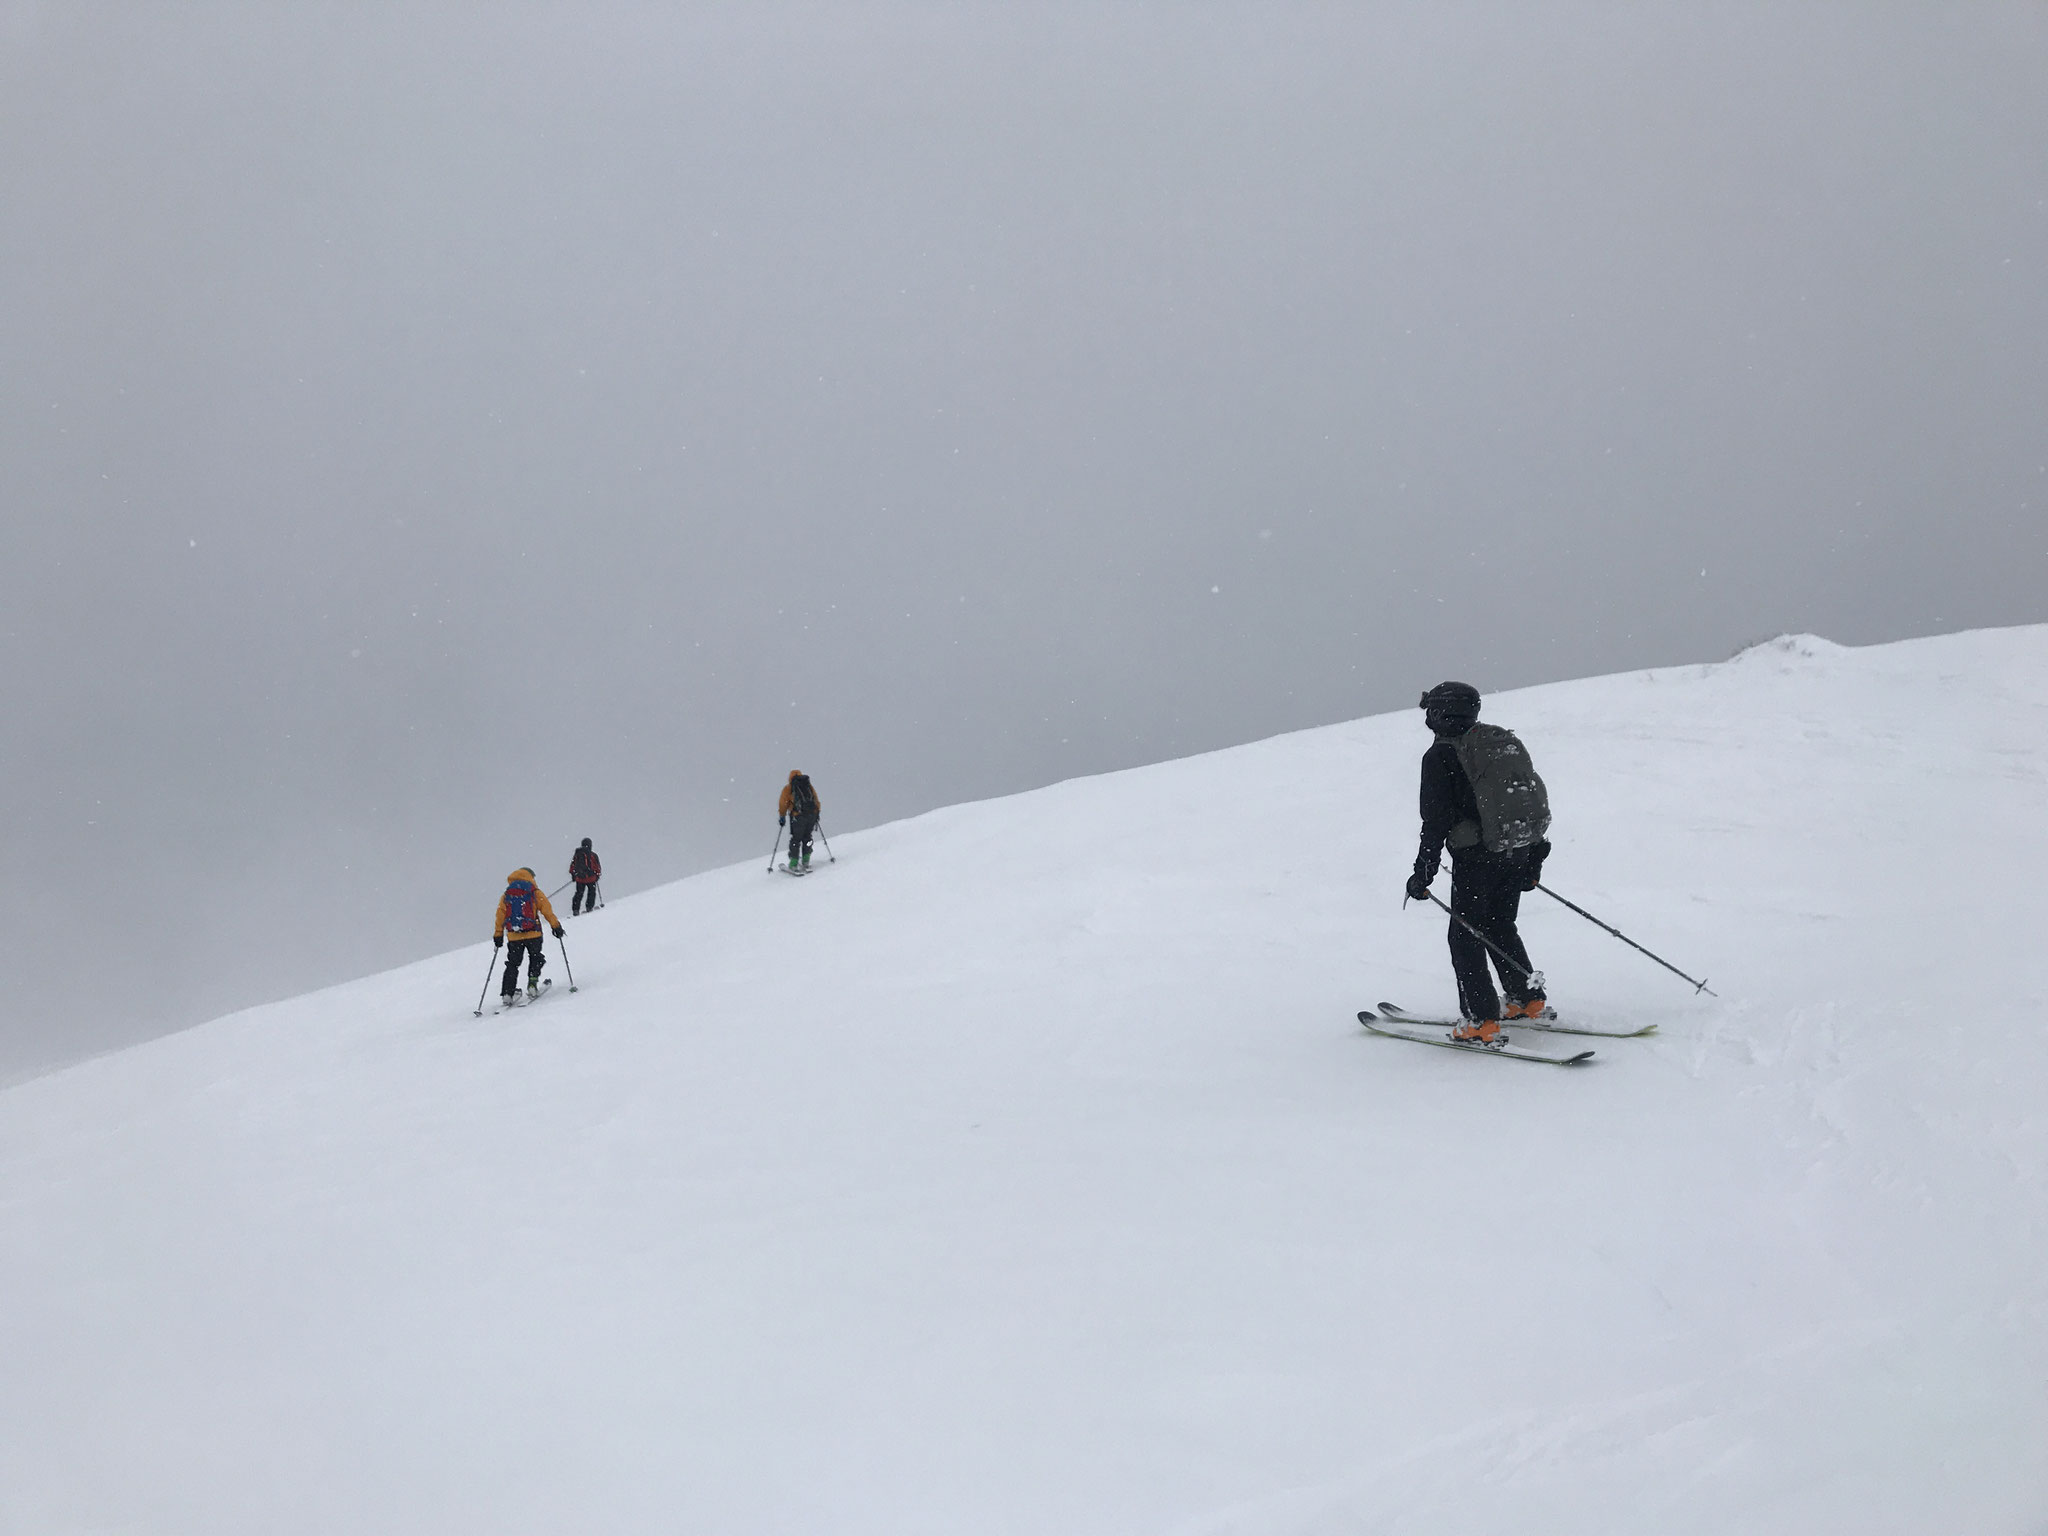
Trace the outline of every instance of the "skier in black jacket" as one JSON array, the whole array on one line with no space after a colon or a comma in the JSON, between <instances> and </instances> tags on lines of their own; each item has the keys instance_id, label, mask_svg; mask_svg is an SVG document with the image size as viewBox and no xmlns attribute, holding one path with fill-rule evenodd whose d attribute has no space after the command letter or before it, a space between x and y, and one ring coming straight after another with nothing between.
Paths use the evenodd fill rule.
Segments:
<instances>
[{"instance_id":1,"label":"skier in black jacket","mask_svg":"<svg viewBox=\"0 0 2048 1536\"><path fill-rule=\"evenodd\" d=\"M801 874L809 870L813 836L821 816L821 801L807 775L793 768L778 800L778 826L786 821L789 828L788 873Z\"/></svg>"},{"instance_id":2,"label":"skier in black jacket","mask_svg":"<svg viewBox=\"0 0 2048 1536\"><path fill-rule=\"evenodd\" d=\"M1547 999L1530 984L1534 973L1516 923L1521 892L1535 888L1551 846L1545 840L1499 853L1485 846L1480 834L1481 818L1476 793L1458 754L1457 743L1477 722L1481 695L1468 684L1444 681L1424 694L1419 702L1435 741L1422 758L1420 789L1421 834L1419 851L1405 889L1410 900L1428 900L1444 846L1449 845L1453 860L1451 910L1485 936L1485 942L1454 918L1449 927L1449 945L1464 1023L1452 1037L1489 1042L1498 1037L1500 1020L1541 1015ZM1504 1015L1489 972L1489 959L1499 971L1508 1006ZM1509 958L1490 954L1486 940Z\"/></svg>"}]
</instances>

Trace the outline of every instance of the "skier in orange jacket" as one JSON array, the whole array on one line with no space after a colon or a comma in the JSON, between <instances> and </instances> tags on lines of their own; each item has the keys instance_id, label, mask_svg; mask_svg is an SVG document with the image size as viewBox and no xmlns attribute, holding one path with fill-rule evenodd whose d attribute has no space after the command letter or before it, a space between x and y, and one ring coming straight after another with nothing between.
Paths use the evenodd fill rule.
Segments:
<instances>
[{"instance_id":1,"label":"skier in orange jacket","mask_svg":"<svg viewBox=\"0 0 2048 1536\"><path fill-rule=\"evenodd\" d=\"M511 941L501 987L502 996L508 1004L516 997L522 954L526 959L528 967L528 998L539 995L539 976L546 962L541 919L559 940L565 933L545 894L539 890L532 869L523 866L507 876L507 885L496 910L493 947L505 946L508 935Z\"/></svg>"}]
</instances>

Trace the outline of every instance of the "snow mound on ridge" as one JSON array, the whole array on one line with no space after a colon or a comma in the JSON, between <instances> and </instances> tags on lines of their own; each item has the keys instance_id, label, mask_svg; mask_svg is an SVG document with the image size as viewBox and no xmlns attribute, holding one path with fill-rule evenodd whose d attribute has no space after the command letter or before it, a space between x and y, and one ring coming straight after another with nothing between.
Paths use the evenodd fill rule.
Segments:
<instances>
[{"instance_id":1,"label":"snow mound on ridge","mask_svg":"<svg viewBox=\"0 0 2048 1536\"><path fill-rule=\"evenodd\" d=\"M1850 649L1817 635L1802 633L1781 635L1744 646L1729 658L1731 663L1769 659L1775 657L1804 659L1808 660L1845 655Z\"/></svg>"}]
</instances>

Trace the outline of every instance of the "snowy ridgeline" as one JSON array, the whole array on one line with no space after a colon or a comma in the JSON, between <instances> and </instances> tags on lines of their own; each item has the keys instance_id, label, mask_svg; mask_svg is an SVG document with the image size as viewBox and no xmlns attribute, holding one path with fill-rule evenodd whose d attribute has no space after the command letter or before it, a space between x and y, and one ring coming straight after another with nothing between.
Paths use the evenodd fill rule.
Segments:
<instances>
[{"instance_id":1,"label":"snowy ridgeline","mask_svg":"<svg viewBox=\"0 0 2048 1536\"><path fill-rule=\"evenodd\" d=\"M836 840L839 864L800 884L749 866L682 881L571 925L579 993L503 1019L472 1019L484 946L227 1019L0 1094L0 1531L867 1533L1331 1534L2005 1532L2048 1530L2048 1051L2039 943L2048 839L2048 627L1848 651L1810 638L1769 643L1723 665L1587 680L1488 701L1531 744L1558 813L1548 882L1714 981L1715 1002L1538 896L1523 927L1563 1009L1661 1027L1568 1074L1368 1037L1353 1015L1381 997L1436 1011L1452 1004L1440 914L1401 907L1423 730L1412 711L935 814Z\"/></svg>"}]
</instances>

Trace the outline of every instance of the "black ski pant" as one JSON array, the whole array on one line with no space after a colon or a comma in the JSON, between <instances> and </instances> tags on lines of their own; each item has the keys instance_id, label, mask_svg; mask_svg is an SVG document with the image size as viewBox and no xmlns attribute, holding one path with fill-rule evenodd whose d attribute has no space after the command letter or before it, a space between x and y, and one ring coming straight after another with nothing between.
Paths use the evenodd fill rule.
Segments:
<instances>
[{"instance_id":1,"label":"black ski pant","mask_svg":"<svg viewBox=\"0 0 2048 1536\"><path fill-rule=\"evenodd\" d=\"M812 841L819 818L816 813L802 814L792 812L789 822L789 855L792 860L807 859L811 851Z\"/></svg>"},{"instance_id":2,"label":"black ski pant","mask_svg":"<svg viewBox=\"0 0 2048 1536\"><path fill-rule=\"evenodd\" d=\"M576 884L572 900L572 915L577 915L587 907L594 912L597 906L597 882L584 883L580 882Z\"/></svg>"},{"instance_id":3,"label":"black ski pant","mask_svg":"<svg viewBox=\"0 0 2048 1536\"><path fill-rule=\"evenodd\" d=\"M511 996L518 990L518 975L523 954L528 961L528 981L537 981L545 962L544 936L537 935L526 939L515 938L508 940L506 947L507 959L501 989L502 995Z\"/></svg>"},{"instance_id":4,"label":"black ski pant","mask_svg":"<svg viewBox=\"0 0 2048 1536\"><path fill-rule=\"evenodd\" d=\"M1486 943L1454 918L1449 924L1449 948L1458 986L1461 1014L1468 1019L1499 1019L1502 1008L1489 973L1489 961L1499 973L1503 991L1512 1003L1524 1003L1541 996L1527 982L1532 967L1517 928L1519 899L1529 879L1530 865L1525 851L1502 855L1475 849L1453 854L1451 907L1454 913L1467 920L1514 963L1510 964L1488 950Z\"/></svg>"}]
</instances>

